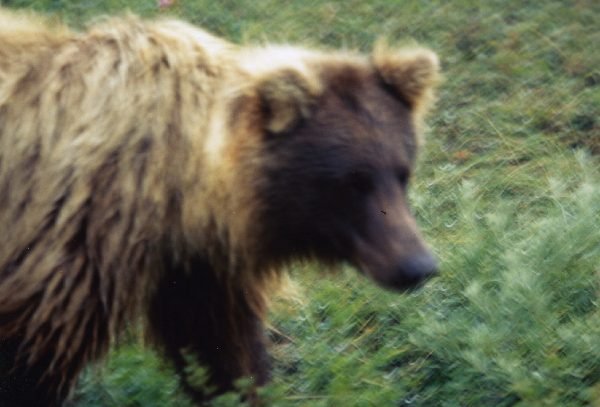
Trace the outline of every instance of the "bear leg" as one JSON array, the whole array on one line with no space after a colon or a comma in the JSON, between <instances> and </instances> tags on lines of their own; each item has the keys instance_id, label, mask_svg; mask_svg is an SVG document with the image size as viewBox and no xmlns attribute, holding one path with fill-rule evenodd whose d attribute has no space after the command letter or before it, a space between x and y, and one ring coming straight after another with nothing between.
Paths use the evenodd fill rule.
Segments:
<instances>
[{"instance_id":1,"label":"bear leg","mask_svg":"<svg viewBox=\"0 0 600 407\"><path fill-rule=\"evenodd\" d=\"M150 306L150 327L154 337L162 344L168 357L173 360L178 371L183 379L185 388L189 391L196 401L202 402L233 389L235 380L242 378L250 378L256 387L268 382L270 366L269 359L266 349L262 320L249 306L247 298L249 290L236 290L218 279L208 263L201 259L197 259L184 267L169 267L152 298ZM186 379L185 369L186 365L185 354L192 355L197 359L199 365L208 368L209 377L207 385L204 389L198 389ZM252 391L247 397L254 398Z\"/></svg>"},{"instance_id":2,"label":"bear leg","mask_svg":"<svg viewBox=\"0 0 600 407\"><path fill-rule=\"evenodd\" d=\"M1 340L0 345L0 407L26 406L31 407L49 407L62 405L68 394L69 387L60 384L60 378L56 375L49 375L46 368L47 362L42 360L32 366L18 361L18 352L20 341L14 340Z\"/></svg>"}]
</instances>

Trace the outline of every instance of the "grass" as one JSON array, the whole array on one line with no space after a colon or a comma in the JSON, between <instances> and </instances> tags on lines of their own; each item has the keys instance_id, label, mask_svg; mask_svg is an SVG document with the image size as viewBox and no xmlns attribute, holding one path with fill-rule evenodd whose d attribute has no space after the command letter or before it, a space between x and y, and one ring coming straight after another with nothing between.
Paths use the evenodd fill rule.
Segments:
<instances>
[{"instance_id":1,"label":"grass","mask_svg":"<svg viewBox=\"0 0 600 407\"><path fill-rule=\"evenodd\" d=\"M366 52L381 35L393 42L417 41L435 49L441 56L446 79L436 109L429 118L430 127L412 193L412 203L427 238L440 258L443 273L419 292L401 296L382 291L350 270L323 280L313 266L297 266L291 271L304 296L301 302L282 301L273 312L271 322L278 334L274 336L275 378L273 384L262 390L268 403L278 406L571 406L600 405L600 313L598 303L600 263L600 99L599 4L593 0L532 2L412 1L290 1L284 4L273 0L180 1L169 10L159 11L153 1L119 1L13 0L3 4L56 14L76 26L96 15L129 9L149 17L163 12L181 16L235 42L273 41L302 43L313 46L358 48ZM181 406L187 403L171 371L150 351L133 342L114 350L106 367L87 370L76 393L76 406ZM239 404L231 394L213 402L214 407Z\"/></svg>"}]
</instances>

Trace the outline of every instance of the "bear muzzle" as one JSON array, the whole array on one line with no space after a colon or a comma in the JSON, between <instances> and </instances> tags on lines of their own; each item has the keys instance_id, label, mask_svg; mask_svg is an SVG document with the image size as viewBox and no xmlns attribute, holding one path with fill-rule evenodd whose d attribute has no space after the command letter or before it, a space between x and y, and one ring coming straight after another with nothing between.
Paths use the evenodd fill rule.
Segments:
<instances>
[{"instance_id":1,"label":"bear muzzle","mask_svg":"<svg viewBox=\"0 0 600 407\"><path fill-rule=\"evenodd\" d=\"M373 280L378 284L385 288L397 291L404 291L417 288L430 278L434 276L438 273L438 262L432 253L425 247L415 251L397 251L381 250L381 246L361 245L358 251L358 255L354 263L361 272Z\"/></svg>"},{"instance_id":2,"label":"bear muzzle","mask_svg":"<svg viewBox=\"0 0 600 407\"><path fill-rule=\"evenodd\" d=\"M366 275L385 288L402 291L418 287L428 279L437 274L438 268L438 262L422 238L414 218L410 213L406 205L388 205L391 209L383 216L372 216L369 226L362 236L355 236L354 243L355 252L354 263L362 273Z\"/></svg>"},{"instance_id":3,"label":"bear muzzle","mask_svg":"<svg viewBox=\"0 0 600 407\"><path fill-rule=\"evenodd\" d=\"M434 256L428 252L423 252L401 260L395 267L395 270L388 272L386 278L379 282L384 286L396 290L405 290L418 287L428 279L437 274L438 264Z\"/></svg>"}]
</instances>

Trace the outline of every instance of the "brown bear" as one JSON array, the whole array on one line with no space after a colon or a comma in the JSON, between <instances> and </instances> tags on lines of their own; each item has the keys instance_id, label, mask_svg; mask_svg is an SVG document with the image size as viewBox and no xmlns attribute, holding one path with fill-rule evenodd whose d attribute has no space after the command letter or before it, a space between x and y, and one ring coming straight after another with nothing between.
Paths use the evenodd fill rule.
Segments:
<instances>
[{"instance_id":1,"label":"brown bear","mask_svg":"<svg viewBox=\"0 0 600 407\"><path fill-rule=\"evenodd\" d=\"M436 263L419 234L407 204L407 185L414 165L421 121L431 99L438 74L438 60L433 52L419 48L394 50L380 45L370 54L310 50L285 46L243 47L228 43L186 23L170 20L144 21L132 16L99 21L80 34L38 18L0 10L0 287L0 405L53 406L64 402L84 365L105 355L111 343L132 319L144 315L148 331L181 372L186 351L209 369L213 394L189 388L200 401L230 389L235 379L249 375L257 386L268 381L268 360L262 333L269 288L289 261L308 259L331 265L346 261L384 287L402 290L416 285L435 272Z\"/></svg>"}]
</instances>

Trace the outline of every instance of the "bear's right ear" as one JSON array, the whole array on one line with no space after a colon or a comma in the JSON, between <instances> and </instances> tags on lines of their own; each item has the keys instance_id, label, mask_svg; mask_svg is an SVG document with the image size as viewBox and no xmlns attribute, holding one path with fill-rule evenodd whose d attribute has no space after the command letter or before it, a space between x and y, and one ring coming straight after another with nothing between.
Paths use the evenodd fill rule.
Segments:
<instances>
[{"instance_id":1,"label":"bear's right ear","mask_svg":"<svg viewBox=\"0 0 600 407\"><path fill-rule=\"evenodd\" d=\"M316 81L311 81L299 72L290 69L272 73L266 78L260 81L257 86L257 90L260 97L265 130L271 133L276 134L282 133L291 129L301 121L309 116L316 99L319 93L319 87Z\"/></svg>"},{"instance_id":2,"label":"bear's right ear","mask_svg":"<svg viewBox=\"0 0 600 407\"><path fill-rule=\"evenodd\" d=\"M375 48L372 56L374 65L384 82L389 86L414 110L420 110L428 104L433 96L433 91L440 78L439 69L440 71L439 60L436 54L430 50L420 47L392 50L384 43L380 42Z\"/></svg>"}]
</instances>

